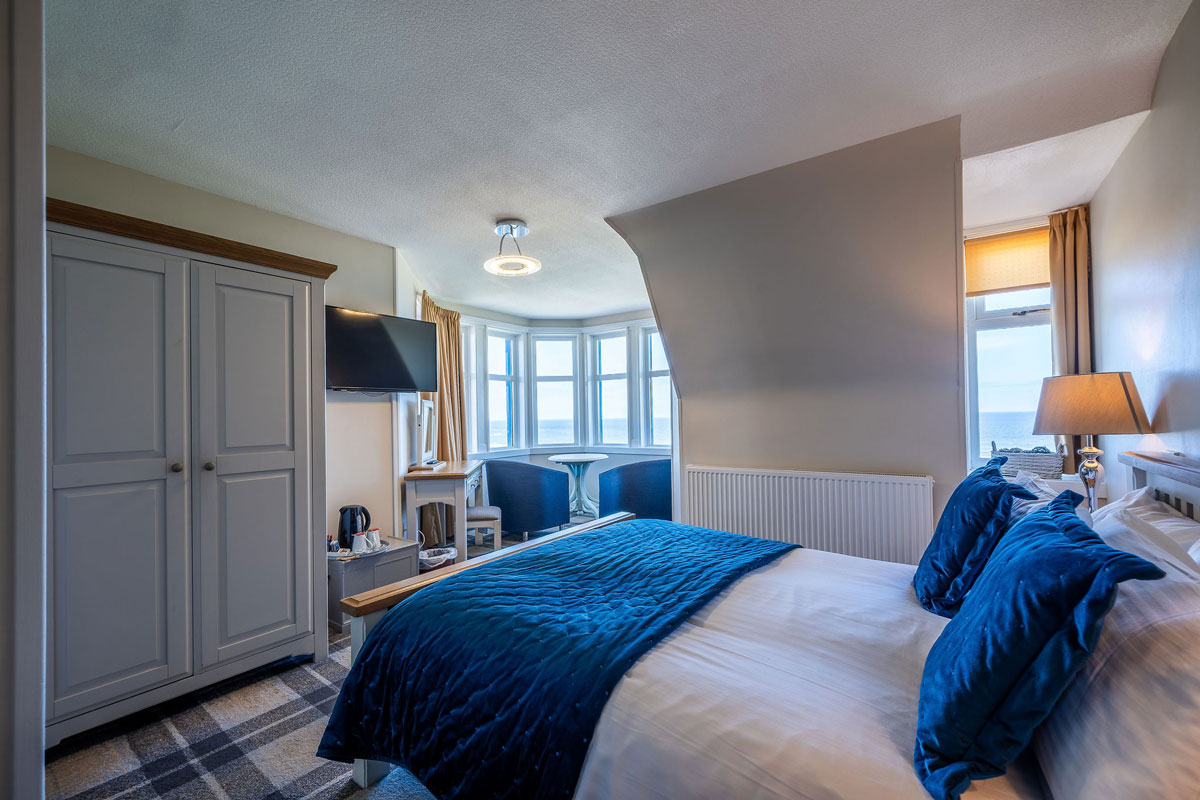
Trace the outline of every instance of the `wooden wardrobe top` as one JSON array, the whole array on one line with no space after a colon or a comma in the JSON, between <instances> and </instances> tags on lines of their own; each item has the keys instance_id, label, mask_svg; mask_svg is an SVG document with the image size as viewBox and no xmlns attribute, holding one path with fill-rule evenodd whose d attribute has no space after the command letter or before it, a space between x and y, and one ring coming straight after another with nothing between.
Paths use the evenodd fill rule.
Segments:
<instances>
[{"instance_id":1,"label":"wooden wardrobe top","mask_svg":"<svg viewBox=\"0 0 1200 800\"><path fill-rule=\"evenodd\" d=\"M319 278L326 279L337 269L336 265L129 216L53 198L46 198L46 219L50 221L216 256Z\"/></svg>"}]
</instances>

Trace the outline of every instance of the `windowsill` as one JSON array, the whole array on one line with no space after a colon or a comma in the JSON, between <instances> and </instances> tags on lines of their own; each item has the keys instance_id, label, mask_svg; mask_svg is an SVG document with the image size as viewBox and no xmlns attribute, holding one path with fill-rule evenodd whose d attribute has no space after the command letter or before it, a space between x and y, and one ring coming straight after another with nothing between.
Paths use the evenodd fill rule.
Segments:
<instances>
[{"instance_id":1,"label":"windowsill","mask_svg":"<svg viewBox=\"0 0 1200 800\"><path fill-rule=\"evenodd\" d=\"M635 455L670 456L671 450L670 446L636 447L613 445L575 445L538 446L527 448L511 448L500 450L493 450L468 454L468 458L474 460L485 460L489 458L503 458L534 455L550 455L562 453L599 453L619 455Z\"/></svg>"}]
</instances>

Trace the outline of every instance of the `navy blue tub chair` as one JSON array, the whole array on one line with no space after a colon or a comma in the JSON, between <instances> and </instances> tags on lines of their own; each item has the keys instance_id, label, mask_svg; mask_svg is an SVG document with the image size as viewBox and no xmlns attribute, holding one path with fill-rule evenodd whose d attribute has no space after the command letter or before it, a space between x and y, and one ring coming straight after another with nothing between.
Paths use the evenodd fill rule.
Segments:
<instances>
[{"instance_id":1,"label":"navy blue tub chair","mask_svg":"<svg viewBox=\"0 0 1200 800\"><path fill-rule=\"evenodd\" d=\"M566 472L520 462L499 460L487 460L485 468L488 504L500 508L505 531L522 533L526 539L529 532L539 531L568 524L570 520L569 503L569 478Z\"/></svg>"},{"instance_id":2,"label":"navy blue tub chair","mask_svg":"<svg viewBox=\"0 0 1200 800\"><path fill-rule=\"evenodd\" d=\"M599 514L603 516L619 512L631 512L639 519L659 519L670 520L672 516L671 475L671 463L670 458L636 462L610 469L599 475Z\"/></svg>"}]
</instances>

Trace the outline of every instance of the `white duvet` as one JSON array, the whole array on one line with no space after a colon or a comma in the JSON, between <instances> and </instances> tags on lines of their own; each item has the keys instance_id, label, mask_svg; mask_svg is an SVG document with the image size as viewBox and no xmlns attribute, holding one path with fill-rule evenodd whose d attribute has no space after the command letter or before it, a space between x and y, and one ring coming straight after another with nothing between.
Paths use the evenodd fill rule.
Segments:
<instances>
[{"instance_id":1,"label":"white duvet","mask_svg":"<svg viewBox=\"0 0 1200 800\"><path fill-rule=\"evenodd\" d=\"M599 721L575 795L577 800L767 800L778 798L928 798L911 765L920 679L925 657L947 621L919 607L910 585L914 567L801 549L739 580L640 660L617 685ZM1007 776L975 783L966 796L976 798L1042 797L1039 782L1032 775L1011 768Z\"/></svg>"}]
</instances>

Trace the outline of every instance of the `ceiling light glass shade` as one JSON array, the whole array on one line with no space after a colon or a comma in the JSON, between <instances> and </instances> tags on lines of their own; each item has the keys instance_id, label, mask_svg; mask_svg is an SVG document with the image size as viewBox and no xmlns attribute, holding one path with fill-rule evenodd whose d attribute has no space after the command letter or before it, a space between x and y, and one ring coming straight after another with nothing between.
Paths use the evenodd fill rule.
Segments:
<instances>
[{"instance_id":1,"label":"ceiling light glass shade","mask_svg":"<svg viewBox=\"0 0 1200 800\"><path fill-rule=\"evenodd\" d=\"M485 270L493 274L505 276L521 276L536 273L541 269L541 263L537 258L521 255L498 255L485 261L484 266Z\"/></svg>"}]
</instances>

